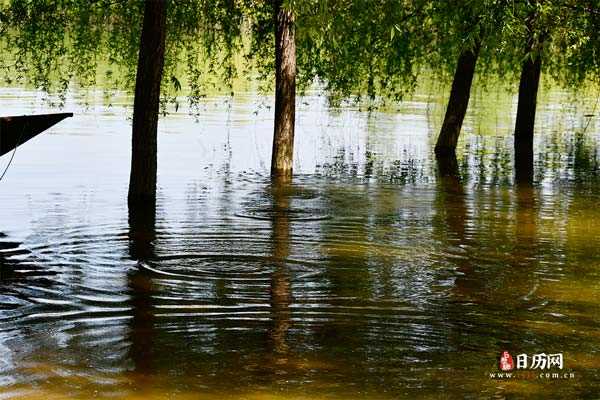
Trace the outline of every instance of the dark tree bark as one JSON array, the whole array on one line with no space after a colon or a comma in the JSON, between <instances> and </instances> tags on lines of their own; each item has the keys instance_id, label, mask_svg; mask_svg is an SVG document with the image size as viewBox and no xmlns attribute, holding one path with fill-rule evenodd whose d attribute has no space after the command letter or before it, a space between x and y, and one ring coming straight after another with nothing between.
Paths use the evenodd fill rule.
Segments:
<instances>
[{"instance_id":1,"label":"dark tree bark","mask_svg":"<svg viewBox=\"0 0 600 400\"><path fill-rule=\"evenodd\" d=\"M531 182L533 179L533 148L534 128L538 90L541 72L541 59L539 55L534 55L533 57L529 57L523 62L520 80L518 103L514 141L515 167L515 177L518 182Z\"/></svg>"},{"instance_id":2,"label":"dark tree bark","mask_svg":"<svg viewBox=\"0 0 600 400\"><path fill-rule=\"evenodd\" d=\"M274 0L275 36L275 57L276 80L274 134L271 167L271 175L288 179L292 177L295 113L296 64L296 48L295 39L294 16L292 12L282 7L283 0Z\"/></svg>"},{"instance_id":3,"label":"dark tree bark","mask_svg":"<svg viewBox=\"0 0 600 400\"><path fill-rule=\"evenodd\" d=\"M143 202L154 201L156 194L157 156L157 129L160 91L164 62L166 27L166 16L167 0L146 0L145 4L136 79L132 135L132 155L131 170L128 200L129 204Z\"/></svg>"},{"instance_id":4,"label":"dark tree bark","mask_svg":"<svg viewBox=\"0 0 600 400\"><path fill-rule=\"evenodd\" d=\"M543 30L537 39L534 34L537 16L535 7L533 7L525 22L529 36L525 48L525 52L526 58L523 63L520 79L517 113L516 118L514 140L515 170L515 181L518 183L524 183L528 184L533 182L533 145L535 118L537 101L537 96L541 72L541 56L538 51L544 41L547 33ZM534 0L533 6L537 2Z\"/></svg>"},{"instance_id":5,"label":"dark tree bark","mask_svg":"<svg viewBox=\"0 0 600 400\"><path fill-rule=\"evenodd\" d=\"M471 88L480 46L478 45L473 49L465 50L460 54L454 76L450 95L443 124L435 147L436 156L441 157L454 156L464 117L466 113L469 101Z\"/></svg>"},{"instance_id":6,"label":"dark tree bark","mask_svg":"<svg viewBox=\"0 0 600 400\"><path fill-rule=\"evenodd\" d=\"M459 170L457 159L455 155L450 154L446 156L436 158L437 166L437 172L439 178L444 178L448 177L453 178L459 178L460 175Z\"/></svg>"}]
</instances>

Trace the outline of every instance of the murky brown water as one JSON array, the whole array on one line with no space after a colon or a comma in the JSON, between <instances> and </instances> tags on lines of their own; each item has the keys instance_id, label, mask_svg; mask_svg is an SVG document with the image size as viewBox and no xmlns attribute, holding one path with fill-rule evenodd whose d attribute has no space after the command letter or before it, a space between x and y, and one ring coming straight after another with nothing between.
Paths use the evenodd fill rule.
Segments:
<instances>
[{"instance_id":1,"label":"murky brown water","mask_svg":"<svg viewBox=\"0 0 600 400\"><path fill-rule=\"evenodd\" d=\"M185 114L174 114L160 121L159 196L155 219L143 213L129 217L126 202L129 162L129 124L119 103L108 109L93 101L89 110L70 104L77 115L19 149L5 180L0 183L0 273L0 399L171 398L317 399L480 398L597 398L600 386L600 209L599 128L581 113L555 114L562 101L551 98L540 106L535 187L512 186L510 116L475 101L480 118L470 117L459 163L461 179L439 177L430 152L440 117L424 96L391 113L328 109L320 97L302 99L297 126L297 174L290 188L270 184L268 173L272 129L271 110L257 96L241 96L229 104L207 102L198 125ZM564 370L575 375L573 379L490 379L503 349L515 354L564 353ZM4 115L44 111L35 92L2 88L0 96Z\"/></svg>"}]
</instances>

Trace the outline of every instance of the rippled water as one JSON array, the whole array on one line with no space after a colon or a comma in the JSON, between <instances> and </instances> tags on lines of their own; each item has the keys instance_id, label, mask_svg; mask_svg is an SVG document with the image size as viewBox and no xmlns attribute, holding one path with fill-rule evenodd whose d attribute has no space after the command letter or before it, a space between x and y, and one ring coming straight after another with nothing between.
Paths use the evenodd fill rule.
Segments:
<instances>
[{"instance_id":1,"label":"rippled water","mask_svg":"<svg viewBox=\"0 0 600 400\"><path fill-rule=\"evenodd\" d=\"M207 101L197 124L184 112L161 119L159 146L159 199L157 205L129 216L125 200L129 174L130 128L122 102L107 106L92 98L87 109L70 100L69 105L76 115L20 148L0 190L0 399L127 398L246 398L377 399L418 398L596 398L600 384L600 185L597 117L584 116L589 110L564 111L565 97L551 95L540 107L536 145L536 181L533 188L512 185L510 114L480 102L468 120L459 160L460 179L440 176L430 153L440 121L439 102L424 95L392 112L365 112L349 107L330 111L321 97L311 96L300 100L297 125L296 176L291 186L271 184L268 174L272 129L272 108L267 100L250 95ZM503 350L517 353L564 353L565 370L575 374L572 379L489 379ZM46 111L37 93L20 89L1 89L3 115Z\"/></svg>"}]
</instances>

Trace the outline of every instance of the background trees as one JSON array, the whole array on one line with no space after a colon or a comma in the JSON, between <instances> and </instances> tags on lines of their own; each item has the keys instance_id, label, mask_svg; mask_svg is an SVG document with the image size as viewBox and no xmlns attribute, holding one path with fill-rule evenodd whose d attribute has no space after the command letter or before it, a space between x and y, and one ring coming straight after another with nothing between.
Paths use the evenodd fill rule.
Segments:
<instances>
[{"instance_id":1,"label":"background trees","mask_svg":"<svg viewBox=\"0 0 600 400\"><path fill-rule=\"evenodd\" d=\"M586 5L563 0L529 0L515 3L504 7L504 23L507 27L500 38L499 44L488 58L497 66L496 71L502 75L517 76L519 80L517 109L515 125L514 144L515 179L520 182L531 182L533 178L533 144L538 92L542 74L546 73L560 84L568 84L572 90L582 86L582 76L589 76L587 72L593 68L598 59L595 55L582 62L573 62L573 55L583 49L582 45L590 42L589 25L595 13L595 5L590 2ZM570 79L566 77L579 75L579 79ZM574 58L581 58L580 54Z\"/></svg>"},{"instance_id":2,"label":"background trees","mask_svg":"<svg viewBox=\"0 0 600 400\"><path fill-rule=\"evenodd\" d=\"M109 91L115 89L135 92L133 109L132 156L129 196L129 203L154 201L156 190L157 158L157 126L160 102L164 108L170 101L178 105L175 95L182 87L179 76L185 73L191 106L202 98L206 89L203 85L205 71L215 71L217 63L220 67L218 77L230 85L234 75L232 56L241 36L241 15L233 0L212 1L194 0L175 2L168 0L67 0L63 1L45 0L34 1L12 0L3 7L2 16L6 62L2 66L6 80L25 81L49 93L57 93L60 102L64 103L67 91L74 84L82 88L98 85Z\"/></svg>"},{"instance_id":3,"label":"background trees","mask_svg":"<svg viewBox=\"0 0 600 400\"><path fill-rule=\"evenodd\" d=\"M492 3L487 1L471 2L461 2L453 0L437 2L429 11L429 19L432 32L429 44L433 53L440 56L434 58L433 64L438 70L448 68L448 64L452 64L452 59L457 59L449 98L443 122L434 151L438 157L454 157L458 140L470 98L471 88L480 51L482 46L486 46L488 40L492 39L492 25L502 26L501 17Z\"/></svg>"},{"instance_id":4,"label":"background trees","mask_svg":"<svg viewBox=\"0 0 600 400\"><path fill-rule=\"evenodd\" d=\"M184 92L193 109L214 85L225 88L232 95L235 76L249 77L274 88L275 104L273 149L271 171L274 176L292 176L296 85L300 92L316 84L333 102L350 99L374 107L382 103L399 101L414 89L419 79L436 80L452 76L452 85L445 114L435 149L437 156L454 155L476 72L482 80L500 78L520 89L515 128L515 166L529 180L532 172L534 122L538 87L542 73L569 87L578 87L599 77L597 29L600 25L599 1L547 0L381 0L271 0L189 0L179 1L157 0L9 0L1 6L2 42L5 55L2 67L6 81L26 80L35 87L58 93L60 102L73 84L83 87L103 86L134 92L145 106L134 106L134 139L132 162L132 193L150 192L155 183L156 145L142 140L135 132L154 132L159 109L146 103L158 96L163 111L171 103L177 108ZM145 63L143 19L150 4L166 8L163 34L155 36L165 41L163 74L158 74L159 63ZM138 187L134 181L143 169L151 179ZM149 76L147 83L141 83L140 74ZM152 96L140 92L151 88Z\"/></svg>"}]
</instances>

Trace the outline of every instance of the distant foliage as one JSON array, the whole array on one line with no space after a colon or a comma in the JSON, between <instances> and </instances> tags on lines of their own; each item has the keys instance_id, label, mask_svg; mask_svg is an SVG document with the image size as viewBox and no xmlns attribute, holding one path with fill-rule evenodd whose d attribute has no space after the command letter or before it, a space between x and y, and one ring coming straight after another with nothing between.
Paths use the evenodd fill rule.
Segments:
<instances>
[{"instance_id":1,"label":"distant foliage","mask_svg":"<svg viewBox=\"0 0 600 400\"><path fill-rule=\"evenodd\" d=\"M11 0L1 12L3 61L0 66L6 83L24 83L60 96L63 100L69 88L74 84L81 88L101 87L108 90L132 91L134 87L143 12L143 0ZM163 103L176 102L176 96L186 86L190 103L197 103L213 87L230 87L236 72L234 55L240 51L243 22L241 11L235 7L234 0L186 0L182 1L169 1L167 44L163 85Z\"/></svg>"},{"instance_id":2,"label":"distant foliage","mask_svg":"<svg viewBox=\"0 0 600 400\"><path fill-rule=\"evenodd\" d=\"M300 91L318 85L325 90L333 103L348 99L373 105L379 102L400 100L414 89L419 76L424 74L446 80L453 70L460 51L478 46L481 50L476 73L481 77L499 77L514 82L526 57L541 56L544 73L566 86L577 88L600 77L599 50L600 0L287 0L283 5L295 14L298 79ZM58 95L62 102L71 87L132 91L134 85L144 0L6 0L0 8L0 42L3 54L0 66L4 80L9 84L22 83ZM237 81L256 82L263 90L271 90L274 77L274 21L272 0L153 0L169 1L167 46L163 88L163 111L171 103L177 110L184 94L192 111L198 113L203 97L215 93L234 95Z\"/></svg>"}]
</instances>

